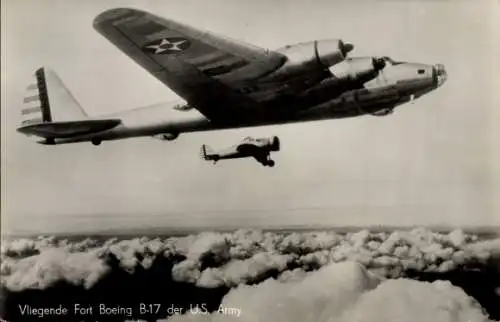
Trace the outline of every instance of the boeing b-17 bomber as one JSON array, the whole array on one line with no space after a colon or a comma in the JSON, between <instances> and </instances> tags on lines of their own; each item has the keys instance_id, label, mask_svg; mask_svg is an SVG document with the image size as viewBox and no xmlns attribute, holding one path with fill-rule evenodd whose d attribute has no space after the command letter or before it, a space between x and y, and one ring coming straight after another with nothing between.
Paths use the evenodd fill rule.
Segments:
<instances>
[{"instance_id":1,"label":"boeing b-17 bomber","mask_svg":"<svg viewBox=\"0 0 500 322\"><path fill-rule=\"evenodd\" d=\"M25 105L21 111L24 120L18 129L21 133L42 137L39 143L53 145L88 141L98 146L103 141L143 136L150 136L164 140L174 140L181 133L353 117L367 114L381 116L390 114L396 106L409 102L437 88L445 82L447 76L444 66L396 61L388 57L346 57L355 47L339 39L316 40L290 45L274 50L269 50L224 37L136 9L118 8L103 12L94 19L94 29L183 99L181 104L159 104L101 117L89 117L53 71L42 67L35 72L36 82L28 87L29 94L24 100ZM270 165L268 158L269 151L260 147L257 140L247 139L245 151L238 155L253 157L265 165ZM215 158L205 148L205 159Z\"/></svg>"}]
</instances>

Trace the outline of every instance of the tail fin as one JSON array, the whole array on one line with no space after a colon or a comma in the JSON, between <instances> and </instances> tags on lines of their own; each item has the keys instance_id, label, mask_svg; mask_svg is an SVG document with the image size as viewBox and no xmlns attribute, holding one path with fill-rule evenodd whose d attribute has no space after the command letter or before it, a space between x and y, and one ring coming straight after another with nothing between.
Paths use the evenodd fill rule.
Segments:
<instances>
[{"instance_id":1,"label":"tail fin","mask_svg":"<svg viewBox=\"0 0 500 322\"><path fill-rule=\"evenodd\" d=\"M200 152L202 159L207 160L207 161L212 160L216 162L218 158L216 156L213 152L213 150L207 145L203 144L201 147L201 151Z\"/></svg>"},{"instance_id":2,"label":"tail fin","mask_svg":"<svg viewBox=\"0 0 500 322\"><path fill-rule=\"evenodd\" d=\"M26 126L40 123L51 122L68 121L83 120L87 118L86 114L55 72L42 67L35 72L35 82L27 87L28 93L23 101L25 105L21 111L23 117L22 126Z\"/></svg>"},{"instance_id":3,"label":"tail fin","mask_svg":"<svg viewBox=\"0 0 500 322\"><path fill-rule=\"evenodd\" d=\"M208 159L207 148L208 146L204 144L201 147L200 154L202 158L202 159L206 160L210 160Z\"/></svg>"},{"instance_id":4,"label":"tail fin","mask_svg":"<svg viewBox=\"0 0 500 322\"><path fill-rule=\"evenodd\" d=\"M35 82L27 87L28 94L24 99L25 106L20 110L24 120L17 131L29 136L34 135L45 138L44 144L56 144L55 139L72 137L97 132L108 130L122 123L120 119L105 119L91 120L87 119L87 115L65 86L55 72L40 67L35 73Z\"/></svg>"}]
</instances>

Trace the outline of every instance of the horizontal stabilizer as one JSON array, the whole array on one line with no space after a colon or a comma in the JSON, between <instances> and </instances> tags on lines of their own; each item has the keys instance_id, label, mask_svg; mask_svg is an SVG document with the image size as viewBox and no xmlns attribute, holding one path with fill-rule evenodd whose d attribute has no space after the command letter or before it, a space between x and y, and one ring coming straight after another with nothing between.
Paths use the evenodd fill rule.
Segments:
<instances>
[{"instance_id":1,"label":"horizontal stabilizer","mask_svg":"<svg viewBox=\"0 0 500 322\"><path fill-rule=\"evenodd\" d=\"M27 135L34 135L49 139L66 138L99 132L111 129L122 123L120 119L104 119L102 120L86 120L78 121L56 122L47 122L23 126L16 130Z\"/></svg>"}]
</instances>

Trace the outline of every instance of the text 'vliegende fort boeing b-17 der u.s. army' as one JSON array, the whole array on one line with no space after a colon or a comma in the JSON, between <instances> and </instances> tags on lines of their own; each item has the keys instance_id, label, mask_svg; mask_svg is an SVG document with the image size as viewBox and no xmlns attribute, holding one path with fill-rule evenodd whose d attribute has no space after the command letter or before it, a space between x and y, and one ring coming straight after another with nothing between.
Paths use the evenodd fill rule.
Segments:
<instances>
[{"instance_id":1,"label":"text 'vliegende fort boeing b-17 der u.s. army'","mask_svg":"<svg viewBox=\"0 0 500 322\"><path fill-rule=\"evenodd\" d=\"M432 65L395 61L388 57L346 57L354 46L338 39L318 40L285 46L276 50L268 50L201 30L136 9L119 8L105 11L94 19L94 28L121 50L183 99L183 104L159 104L101 117L88 117L55 73L45 68L35 71L36 82L28 87L29 94L23 101L27 104L22 110L24 120L18 132L43 138L39 143L50 145L89 141L98 146L103 141L150 135L163 140L173 140L181 133L351 117L369 114L379 116L387 115L397 106L413 100L439 87L446 79L445 67L440 64Z\"/></svg>"}]
</instances>

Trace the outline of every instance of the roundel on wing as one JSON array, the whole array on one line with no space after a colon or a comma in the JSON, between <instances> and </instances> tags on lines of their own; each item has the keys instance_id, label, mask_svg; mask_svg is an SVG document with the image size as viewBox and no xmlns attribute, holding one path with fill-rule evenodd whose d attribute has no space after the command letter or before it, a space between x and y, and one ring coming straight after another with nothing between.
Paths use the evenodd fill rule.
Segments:
<instances>
[{"instance_id":1,"label":"roundel on wing","mask_svg":"<svg viewBox=\"0 0 500 322\"><path fill-rule=\"evenodd\" d=\"M178 53L186 49L190 46L190 42L188 39L180 37L170 37L168 38L160 38L156 40L150 42L143 46L143 50L149 53L156 54L167 54Z\"/></svg>"}]
</instances>

